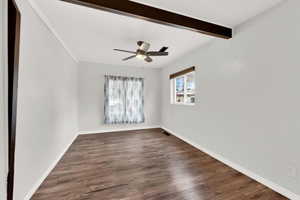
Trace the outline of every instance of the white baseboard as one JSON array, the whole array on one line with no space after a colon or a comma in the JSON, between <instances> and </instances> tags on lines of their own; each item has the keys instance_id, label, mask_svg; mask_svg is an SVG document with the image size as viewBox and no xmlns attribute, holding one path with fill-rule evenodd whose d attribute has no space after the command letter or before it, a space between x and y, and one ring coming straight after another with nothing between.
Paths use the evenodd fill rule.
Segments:
<instances>
[{"instance_id":1,"label":"white baseboard","mask_svg":"<svg viewBox=\"0 0 300 200\"><path fill-rule=\"evenodd\" d=\"M163 129L168 132L184 141L198 149L203 152L234 169L251 178L264 185L275 191L292 200L300 200L300 196L281 186L275 183L264 178L249 170L231 161L226 159L226 158L207 149L200 146L200 145L193 142L183 136L168 129L164 127L160 127Z\"/></svg>"},{"instance_id":2,"label":"white baseboard","mask_svg":"<svg viewBox=\"0 0 300 200\"><path fill-rule=\"evenodd\" d=\"M57 156L56 160L52 163L42 176L35 184L32 188L27 194L24 199L25 200L30 200L34 194L40 186L50 173L52 171L63 156L72 144L74 142L78 135L75 135L69 143L61 153L61 154Z\"/></svg>"},{"instance_id":3,"label":"white baseboard","mask_svg":"<svg viewBox=\"0 0 300 200\"><path fill-rule=\"evenodd\" d=\"M27 194L24 199L25 200L30 200L31 198L43 182L55 167L60 160L69 148L71 145L73 143L79 134L87 134L96 133L114 132L119 131L141 130L144 129L161 128L159 127L161 126L147 126L143 127L136 127L132 128L116 129L105 130L89 131L81 131L76 135L74 136L70 142L66 147L64 150L49 167L42 176L35 184L32 188Z\"/></svg>"},{"instance_id":4,"label":"white baseboard","mask_svg":"<svg viewBox=\"0 0 300 200\"><path fill-rule=\"evenodd\" d=\"M206 149L184 137L164 127L156 126L152 126L147 127L139 127L119 129L102 130L92 131L81 131L78 133L82 134L101 133L121 131L139 130L146 129L157 128L161 128L191 145L214 158L236 170L257 181L262 184L283 195L292 200L300 200L300 196L279 185L268 180L235 163L228 160L222 156ZM54 168L62 157L66 152L73 142L77 137L77 135L75 135L71 142L67 145L65 149L57 158L50 167L46 170L44 174L36 183L32 188L27 194L24 200L30 200L30 199L39 187Z\"/></svg>"},{"instance_id":5,"label":"white baseboard","mask_svg":"<svg viewBox=\"0 0 300 200\"><path fill-rule=\"evenodd\" d=\"M162 127L158 125L156 126L149 126L135 127L131 127L121 128L113 129L115 128L109 129L96 130L88 131L79 131L79 134L87 134L104 133L114 132L127 131L136 130L151 129L156 128L160 128Z\"/></svg>"}]
</instances>

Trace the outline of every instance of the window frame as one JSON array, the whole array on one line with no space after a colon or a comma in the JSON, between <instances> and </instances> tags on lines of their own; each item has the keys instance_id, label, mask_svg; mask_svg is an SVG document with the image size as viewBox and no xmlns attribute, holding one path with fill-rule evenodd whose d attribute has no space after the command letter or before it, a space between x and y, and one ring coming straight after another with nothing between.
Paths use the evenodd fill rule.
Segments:
<instances>
[{"instance_id":1,"label":"window frame","mask_svg":"<svg viewBox=\"0 0 300 200\"><path fill-rule=\"evenodd\" d=\"M191 71L191 72L186 73L182 75L175 77L171 79L170 78L171 89L170 87L171 95L171 104L177 105L181 105L194 106L196 103L197 102L191 103L186 102L187 96L189 94L194 94L196 97L196 90L195 92L196 86L195 84L194 92L193 93L189 92L187 92L187 79L188 75L192 74L193 72L194 76L194 84L195 82L195 71ZM176 86L176 79L180 79L178 78L184 78L184 91L183 89L184 101L182 102L177 102L176 99L177 95Z\"/></svg>"},{"instance_id":2,"label":"window frame","mask_svg":"<svg viewBox=\"0 0 300 200\"><path fill-rule=\"evenodd\" d=\"M144 78L131 77L119 76L109 75L105 75L104 78L104 124L108 125L113 124L140 124L145 123L144 88ZM132 103L126 104L130 101L138 99L138 98L127 98L130 90L132 90L132 87L129 87L129 84L132 80L135 84L139 83L140 85L139 87L135 87L138 96L140 101L139 106L140 109L135 109L135 113L140 115L137 117L128 117L128 111L133 104ZM116 117L116 108L113 108L117 105L121 105L117 110L121 111ZM122 94L114 95L117 92L114 90L122 90L123 92ZM117 81L121 81L117 85L113 85ZM116 98L116 100L113 99Z\"/></svg>"}]
</instances>

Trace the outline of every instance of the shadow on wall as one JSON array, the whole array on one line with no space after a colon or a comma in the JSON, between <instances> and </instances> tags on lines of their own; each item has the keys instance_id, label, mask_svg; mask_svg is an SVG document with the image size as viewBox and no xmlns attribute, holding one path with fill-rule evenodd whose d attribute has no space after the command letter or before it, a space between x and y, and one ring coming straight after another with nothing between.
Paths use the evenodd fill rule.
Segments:
<instances>
[{"instance_id":1,"label":"shadow on wall","mask_svg":"<svg viewBox=\"0 0 300 200\"><path fill-rule=\"evenodd\" d=\"M7 114L6 110L7 108L5 100L5 99L7 99L2 97L7 97L6 92L6 84L5 84L7 79L5 75L6 69L7 58L6 55L6 48L7 40L7 5L7 1L5 0L1 0L0 3L1 12L0 13L0 25L1 29L0 36L0 159L0 199L6 199L6 176L8 171L7 162L8 153L7 150L7 140L8 142L7 133L7 118L6 114Z\"/></svg>"}]
</instances>

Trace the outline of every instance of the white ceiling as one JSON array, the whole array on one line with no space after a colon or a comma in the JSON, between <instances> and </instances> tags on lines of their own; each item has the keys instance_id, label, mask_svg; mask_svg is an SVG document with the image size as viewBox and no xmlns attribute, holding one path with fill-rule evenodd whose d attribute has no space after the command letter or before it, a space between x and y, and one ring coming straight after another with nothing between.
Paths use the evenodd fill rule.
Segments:
<instances>
[{"instance_id":1,"label":"white ceiling","mask_svg":"<svg viewBox=\"0 0 300 200\"><path fill-rule=\"evenodd\" d=\"M234 27L261 13L270 8L283 1L284 0L131 0L133 1L141 3L155 7L164 9L188 16L218 24L230 27Z\"/></svg>"},{"instance_id":2,"label":"white ceiling","mask_svg":"<svg viewBox=\"0 0 300 200\"><path fill-rule=\"evenodd\" d=\"M77 60L82 61L95 62L114 65L121 65L143 67L162 67L188 52L213 39L205 35L189 31L153 23L139 19L128 17L71 4L63 2L59 0L30 0L34 8L39 12L42 17ZM135 0L135 1L147 4L193 17L228 26L233 27L244 22L283 0L250 0L252 1L230 0L223 1L217 0L163 0ZM158 50L163 46L168 46L170 55L166 57L153 57L154 61L151 63L146 63L142 60L134 59L127 61L121 61L121 59L130 56L126 53L112 51L116 48L135 51L137 47L136 41L143 40L151 43L150 50Z\"/></svg>"}]
</instances>

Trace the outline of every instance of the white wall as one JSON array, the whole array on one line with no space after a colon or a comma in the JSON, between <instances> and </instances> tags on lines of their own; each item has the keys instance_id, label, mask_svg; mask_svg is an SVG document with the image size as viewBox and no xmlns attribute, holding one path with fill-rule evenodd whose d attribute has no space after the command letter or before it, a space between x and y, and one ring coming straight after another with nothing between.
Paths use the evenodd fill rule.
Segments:
<instances>
[{"instance_id":1,"label":"white wall","mask_svg":"<svg viewBox=\"0 0 300 200\"><path fill-rule=\"evenodd\" d=\"M6 188L7 164L7 140L8 142L7 133L7 105L6 107L7 99L6 88L7 84L6 83L7 79L6 75L7 67L6 63L7 59L7 27L7 0L1 0L0 3L1 12L0 17L0 25L1 29L0 34L0 199L6 199Z\"/></svg>"},{"instance_id":2,"label":"white wall","mask_svg":"<svg viewBox=\"0 0 300 200\"><path fill-rule=\"evenodd\" d=\"M238 28L232 40L218 40L193 52L163 69L162 80L162 125L182 137L254 173L299 195L300 191L300 92L299 88L300 84L300 28L299 24L300 14L300 0L289 0L280 6L253 21L249 22ZM169 74L194 65L197 67L196 75L197 101L195 106L170 105L170 91Z\"/></svg>"},{"instance_id":3,"label":"white wall","mask_svg":"<svg viewBox=\"0 0 300 200\"><path fill-rule=\"evenodd\" d=\"M79 128L81 132L107 131L121 129L125 129L151 127L156 127L160 125L160 99L161 101L160 92L160 69L142 68L135 67L115 66L100 64L83 62L79 64ZM106 125L103 123L104 109L104 75L115 75L126 76L143 77L145 82L144 96L145 100L145 123L134 125Z\"/></svg>"},{"instance_id":4,"label":"white wall","mask_svg":"<svg viewBox=\"0 0 300 200\"><path fill-rule=\"evenodd\" d=\"M17 134L15 200L28 199L61 155L77 135L78 123L80 132L88 132L129 128L134 126L109 126L103 124L104 74L145 77L145 105L146 123L134 127L152 127L160 124L193 142L277 184L295 193L300 194L300 184L299 133L300 128L299 85L299 72L300 28L296 25L300 16L298 10L300 2L296 0L289 0L282 6L256 20L241 26L232 40L218 40L171 64L163 70L114 66L84 62L79 64L79 72L77 64L65 50L48 28L35 13L26 1L21 1L22 24L21 33L20 68ZM193 65L197 65L197 106L188 106L170 105L169 74Z\"/></svg>"},{"instance_id":5,"label":"white wall","mask_svg":"<svg viewBox=\"0 0 300 200\"><path fill-rule=\"evenodd\" d=\"M27 1L21 0L19 4L22 16L20 53L18 103L16 157L15 200L20 200L29 199L31 195L40 184L43 179L56 163L58 159L77 135L78 131L77 116L77 72L78 68L77 64L70 56L50 30L30 6Z\"/></svg>"}]
</instances>

